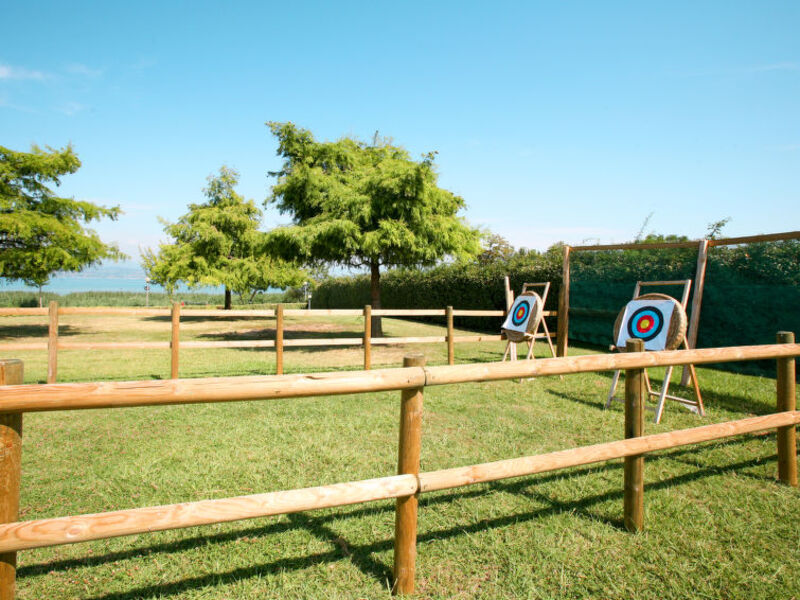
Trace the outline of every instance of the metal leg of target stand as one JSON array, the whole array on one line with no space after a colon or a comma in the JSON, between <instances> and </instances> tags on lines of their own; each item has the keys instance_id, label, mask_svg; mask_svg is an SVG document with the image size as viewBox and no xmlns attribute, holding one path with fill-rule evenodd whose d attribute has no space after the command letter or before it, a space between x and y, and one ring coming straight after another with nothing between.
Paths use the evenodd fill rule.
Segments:
<instances>
[{"instance_id":1,"label":"metal leg of target stand","mask_svg":"<svg viewBox=\"0 0 800 600\"><path fill-rule=\"evenodd\" d=\"M528 354L527 355L526 359L529 360L532 358L534 347L534 339L529 339L531 340L526 340L529 346Z\"/></svg>"},{"instance_id":2,"label":"metal leg of target stand","mask_svg":"<svg viewBox=\"0 0 800 600\"><path fill-rule=\"evenodd\" d=\"M606 404L605 405L605 409L609 409L612 404L618 383L621 371L616 369L613 376L610 390L608 395Z\"/></svg>"},{"instance_id":3,"label":"metal leg of target stand","mask_svg":"<svg viewBox=\"0 0 800 600\"><path fill-rule=\"evenodd\" d=\"M669 387L674 366L667 366L664 379L656 408L654 422L658 425L662 416L665 401Z\"/></svg>"}]
</instances>

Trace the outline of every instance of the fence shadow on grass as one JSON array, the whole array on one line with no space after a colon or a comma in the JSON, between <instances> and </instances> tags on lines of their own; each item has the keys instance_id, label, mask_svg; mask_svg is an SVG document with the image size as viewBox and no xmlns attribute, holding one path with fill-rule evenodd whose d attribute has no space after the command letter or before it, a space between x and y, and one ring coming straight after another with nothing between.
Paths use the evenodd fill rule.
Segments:
<instances>
[{"instance_id":1,"label":"fence shadow on grass","mask_svg":"<svg viewBox=\"0 0 800 600\"><path fill-rule=\"evenodd\" d=\"M391 565L373 557L375 553L390 551L393 547L392 537L368 544L352 545L326 523L330 521L356 518L394 511L392 502L378 506L367 506L344 512L319 516L296 513L279 522L212 535L200 536L142 548L109 553L105 555L20 566L16 574L20 579L132 559L146 558L152 554L180 552L213 544L223 544L245 537L260 537L302 529L333 546L330 551L309 555L282 558L273 562L234 569L223 573L216 573L96 596L94 600L130 600L143 597L165 597L212 585L224 585L260 575L275 574L288 570L302 570L318 564L336 562L346 559L367 576L387 586L391 580ZM422 512L427 507L483 496L489 491L517 494L548 505L539 509L421 533L417 543L446 540L536 519L567 513L603 523L618 530L624 530L622 519L591 508L609 501L618 501L624 496L621 487L572 501L557 500L538 490L542 484L562 479L622 470L622 462L617 462L581 467L565 472L557 472L528 477L521 480L493 482L471 490L453 490L429 496L421 495L420 504ZM696 457L709 450L708 446L681 449L649 456L647 462L670 460L695 467L694 471L655 481L646 481L646 490L666 489L710 477L723 475L776 460L775 455L763 456L725 465L704 465L682 459L688 455ZM739 438L712 445L711 450L747 443L749 438ZM772 478L745 474L759 481L769 482Z\"/></svg>"},{"instance_id":2,"label":"fence shadow on grass","mask_svg":"<svg viewBox=\"0 0 800 600\"><path fill-rule=\"evenodd\" d=\"M31 338L40 338L35 341L46 341L49 333L48 324L22 324L20 325L4 325L0 326L0 341L4 342L18 342L20 338L30 337ZM61 324L58 329L59 336L69 336L80 335L82 332L79 327Z\"/></svg>"}]
</instances>

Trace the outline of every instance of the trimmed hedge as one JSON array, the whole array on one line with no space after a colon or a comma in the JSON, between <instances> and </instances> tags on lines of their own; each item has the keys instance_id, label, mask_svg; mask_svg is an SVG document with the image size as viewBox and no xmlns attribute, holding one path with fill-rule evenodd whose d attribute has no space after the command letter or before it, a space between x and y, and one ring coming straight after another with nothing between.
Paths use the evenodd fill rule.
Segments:
<instances>
[{"instance_id":1,"label":"trimmed hedge","mask_svg":"<svg viewBox=\"0 0 800 600\"><path fill-rule=\"evenodd\" d=\"M710 248L697 347L707 347L772 343L778 330L794 331L800 335L800 241ZM613 324L618 312L630 298L637 280L694 279L696 264L696 251L692 249L663 249L659 250L576 252L571 259L570 340L602 346L612 343ZM556 310L561 278L561 251L555 247L544 254L517 255L510 262L489 264L451 265L422 270L398 269L382 275L382 303L385 308L442 308L448 305L461 309L505 309L503 277L509 274L513 290L518 293L524 282L552 281L546 309ZM353 276L325 280L314 293L314 305L319 308L360 308L369 303L369 276ZM487 331L498 331L501 319L457 318L457 325ZM765 374L774 374L774 363L734 363L725 367L739 371ZM646 291L665 291L677 295L681 289L650 288ZM548 323L555 330L555 320Z\"/></svg>"}]
</instances>

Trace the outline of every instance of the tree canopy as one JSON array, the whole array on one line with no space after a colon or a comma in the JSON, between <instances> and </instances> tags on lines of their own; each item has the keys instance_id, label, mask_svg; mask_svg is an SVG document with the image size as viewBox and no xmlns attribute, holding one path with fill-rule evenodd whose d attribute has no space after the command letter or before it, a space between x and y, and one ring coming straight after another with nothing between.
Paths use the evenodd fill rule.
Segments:
<instances>
[{"instance_id":1,"label":"tree canopy","mask_svg":"<svg viewBox=\"0 0 800 600\"><path fill-rule=\"evenodd\" d=\"M386 140L374 140L372 144L345 137L335 142L317 142L309 131L288 123L269 122L268 126L279 141L278 153L284 160L281 170L269 173L278 179L266 204L274 204L281 213L292 215L293 224L272 230L268 237L269 247L281 256L292 257L307 263L326 262L352 267L370 268L372 307L380 308L380 268L388 266L432 266L446 257L472 258L480 251L480 232L470 227L456 213L465 207L464 200L451 192L438 187L433 153L424 154L419 161L414 161L406 150ZM380 320L373 323L373 335L380 335Z\"/></svg>"},{"instance_id":2,"label":"tree canopy","mask_svg":"<svg viewBox=\"0 0 800 600\"><path fill-rule=\"evenodd\" d=\"M125 257L115 245L103 243L97 233L85 226L90 222L107 218L115 220L121 212L119 207L106 207L57 195L51 187L59 185L61 176L76 172L82 164L70 146L59 150L48 148L44 150L33 145L31 152L19 152L0 146L0 277L10 280L20 280L29 285L42 287L54 273L62 271L77 271L106 259L117 259Z\"/></svg>"},{"instance_id":3,"label":"tree canopy","mask_svg":"<svg viewBox=\"0 0 800 600\"><path fill-rule=\"evenodd\" d=\"M235 170L222 166L219 175L208 177L208 186L204 191L208 202L188 205L189 211L173 224L164 221L164 230L174 242L160 245L157 252L149 249L143 251L143 267L153 282L164 286L171 295L177 284L182 281L191 287L201 285L221 285L225 287L225 308L231 308L231 290L243 297L273 287L298 286L306 276L295 264L270 257L264 249L265 235L259 228L262 213L252 200L246 200L234 190L239 176Z\"/></svg>"}]
</instances>

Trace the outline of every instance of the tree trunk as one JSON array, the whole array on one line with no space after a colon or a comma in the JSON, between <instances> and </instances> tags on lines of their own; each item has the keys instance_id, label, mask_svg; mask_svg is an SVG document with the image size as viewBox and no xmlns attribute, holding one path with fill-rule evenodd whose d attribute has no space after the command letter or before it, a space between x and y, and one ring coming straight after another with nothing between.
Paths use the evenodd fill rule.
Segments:
<instances>
[{"instance_id":1,"label":"tree trunk","mask_svg":"<svg viewBox=\"0 0 800 600\"><path fill-rule=\"evenodd\" d=\"M40 285L39 285L38 292L39 309L43 307L42 286Z\"/></svg>"},{"instance_id":2,"label":"tree trunk","mask_svg":"<svg viewBox=\"0 0 800 600\"><path fill-rule=\"evenodd\" d=\"M231 291L226 285L225 290L224 309L226 310L230 310L232 306L232 296Z\"/></svg>"},{"instance_id":3,"label":"tree trunk","mask_svg":"<svg viewBox=\"0 0 800 600\"><path fill-rule=\"evenodd\" d=\"M376 261L370 264L371 273L370 284L371 305L373 309L377 309L381 308L381 301L380 276L379 265ZM371 333L372 337L383 337L381 316L373 316L371 319Z\"/></svg>"}]
</instances>

